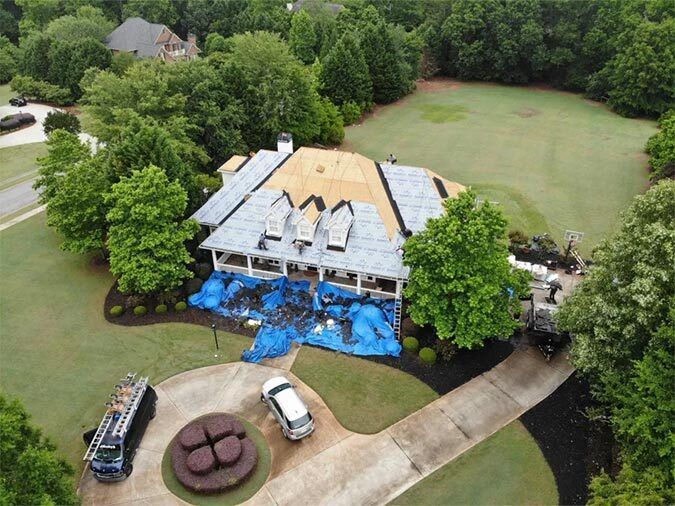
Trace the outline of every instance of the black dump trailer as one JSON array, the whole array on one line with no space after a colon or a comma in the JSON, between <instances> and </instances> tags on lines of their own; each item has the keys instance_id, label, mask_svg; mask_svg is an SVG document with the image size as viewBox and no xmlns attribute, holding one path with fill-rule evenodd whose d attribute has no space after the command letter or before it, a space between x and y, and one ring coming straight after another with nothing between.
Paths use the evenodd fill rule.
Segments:
<instances>
[{"instance_id":1,"label":"black dump trailer","mask_svg":"<svg viewBox=\"0 0 675 506\"><path fill-rule=\"evenodd\" d=\"M154 390L148 383L148 377L135 380L135 374L129 373L115 388L110 401L106 403L106 412L98 427L84 433L83 438L88 448L84 460L90 462L90 469L98 481L121 481L130 475L133 469L133 460L149 422L155 417L157 396Z\"/></svg>"},{"instance_id":2,"label":"black dump trailer","mask_svg":"<svg viewBox=\"0 0 675 506\"><path fill-rule=\"evenodd\" d=\"M527 314L527 318L526 322L529 336L534 343L540 350L548 362L559 350L567 346L571 340L569 334L558 332L555 321L554 314L558 311L559 306L547 303L535 303L533 297L530 298L531 303Z\"/></svg>"}]
</instances>

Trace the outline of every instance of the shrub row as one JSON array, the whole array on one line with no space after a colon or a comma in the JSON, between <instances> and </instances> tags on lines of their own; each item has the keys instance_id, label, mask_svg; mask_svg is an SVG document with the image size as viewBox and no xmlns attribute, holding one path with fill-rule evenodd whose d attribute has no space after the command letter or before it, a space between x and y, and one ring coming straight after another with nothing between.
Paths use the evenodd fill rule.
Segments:
<instances>
[{"instance_id":1,"label":"shrub row","mask_svg":"<svg viewBox=\"0 0 675 506\"><path fill-rule=\"evenodd\" d=\"M419 340L415 337L409 336L404 339L402 343L403 349L411 353L415 353L419 350L419 356L422 361L428 364L433 364L436 362L437 354L432 348L426 347L419 349Z\"/></svg>"},{"instance_id":2,"label":"shrub row","mask_svg":"<svg viewBox=\"0 0 675 506\"><path fill-rule=\"evenodd\" d=\"M109 310L109 314L113 317L117 317L121 316L124 312L124 308L122 306L116 305ZM147 314L147 308L142 305L138 305L133 308L133 313L137 316L142 316ZM183 301L178 301L174 306L174 310L177 312L184 312L187 308L187 303ZM165 304L160 304L155 307L154 312L157 314L166 314L168 311L168 306Z\"/></svg>"}]
</instances>

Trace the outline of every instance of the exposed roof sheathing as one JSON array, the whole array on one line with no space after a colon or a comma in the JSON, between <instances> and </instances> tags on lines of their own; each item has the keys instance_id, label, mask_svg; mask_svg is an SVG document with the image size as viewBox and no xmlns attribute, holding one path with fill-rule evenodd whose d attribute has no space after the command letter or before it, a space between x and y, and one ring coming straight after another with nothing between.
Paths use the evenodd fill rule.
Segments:
<instances>
[{"instance_id":1,"label":"exposed roof sheathing","mask_svg":"<svg viewBox=\"0 0 675 506\"><path fill-rule=\"evenodd\" d=\"M279 168L265 184L264 188L288 191L294 202L302 202L313 194L322 197L327 207L332 207L342 200L356 201L373 204L376 208L386 229L388 237L392 240L400 226L395 209L395 203L389 198L385 184L379 174L375 162L357 153L344 152L301 147Z\"/></svg>"},{"instance_id":2,"label":"exposed roof sheathing","mask_svg":"<svg viewBox=\"0 0 675 506\"><path fill-rule=\"evenodd\" d=\"M227 161L218 168L218 172L237 172L249 158L244 156L234 155Z\"/></svg>"}]
</instances>

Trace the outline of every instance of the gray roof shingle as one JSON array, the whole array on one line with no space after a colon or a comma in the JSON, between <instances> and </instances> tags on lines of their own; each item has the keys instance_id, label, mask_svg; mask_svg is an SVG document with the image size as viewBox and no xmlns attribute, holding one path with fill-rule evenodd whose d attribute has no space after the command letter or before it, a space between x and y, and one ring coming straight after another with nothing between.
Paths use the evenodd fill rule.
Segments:
<instances>
[{"instance_id":1,"label":"gray roof shingle","mask_svg":"<svg viewBox=\"0 0 675 506\"><path fill-rule=\"evenodd\" d=\"M155 41L165 27L164 25L147 22L141 18L135 17L126 20L105 38L106 45L109 49L123 51L132 52L136 51L138 57L153 57L157 55L163 44L156 44Z\"/></svg>"}]
</instances>

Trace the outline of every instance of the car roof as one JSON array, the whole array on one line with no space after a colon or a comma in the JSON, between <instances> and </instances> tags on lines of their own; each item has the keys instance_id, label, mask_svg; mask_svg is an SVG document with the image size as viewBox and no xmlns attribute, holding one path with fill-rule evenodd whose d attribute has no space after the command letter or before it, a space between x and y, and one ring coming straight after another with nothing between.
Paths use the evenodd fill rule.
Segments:
<instances>
[{"instance_id":1,"label":"car roof","mask_svg":"<svg viewBox=\"0 0 675 506\"><path fill-rule=\"evenodd\" d=\"M308 413L308 411L304 403L298 395L295 388L287 388L276 394L274 398L278 403L281 409L289 421L295 420L304 416Z\"/></svg>"},{"instance_id":2,"label":"car roof","mask_svg":"<svg viewBox=\"0 0 675 506\"><path fill-rule=\"evenodd\" d=\"M263 390L267 393L272 389L278 386L286 383L290 384L290 381L286 378L282 376L278 376L270 379L266 381L263 385Z\"/></svg>"}]
</instances>

